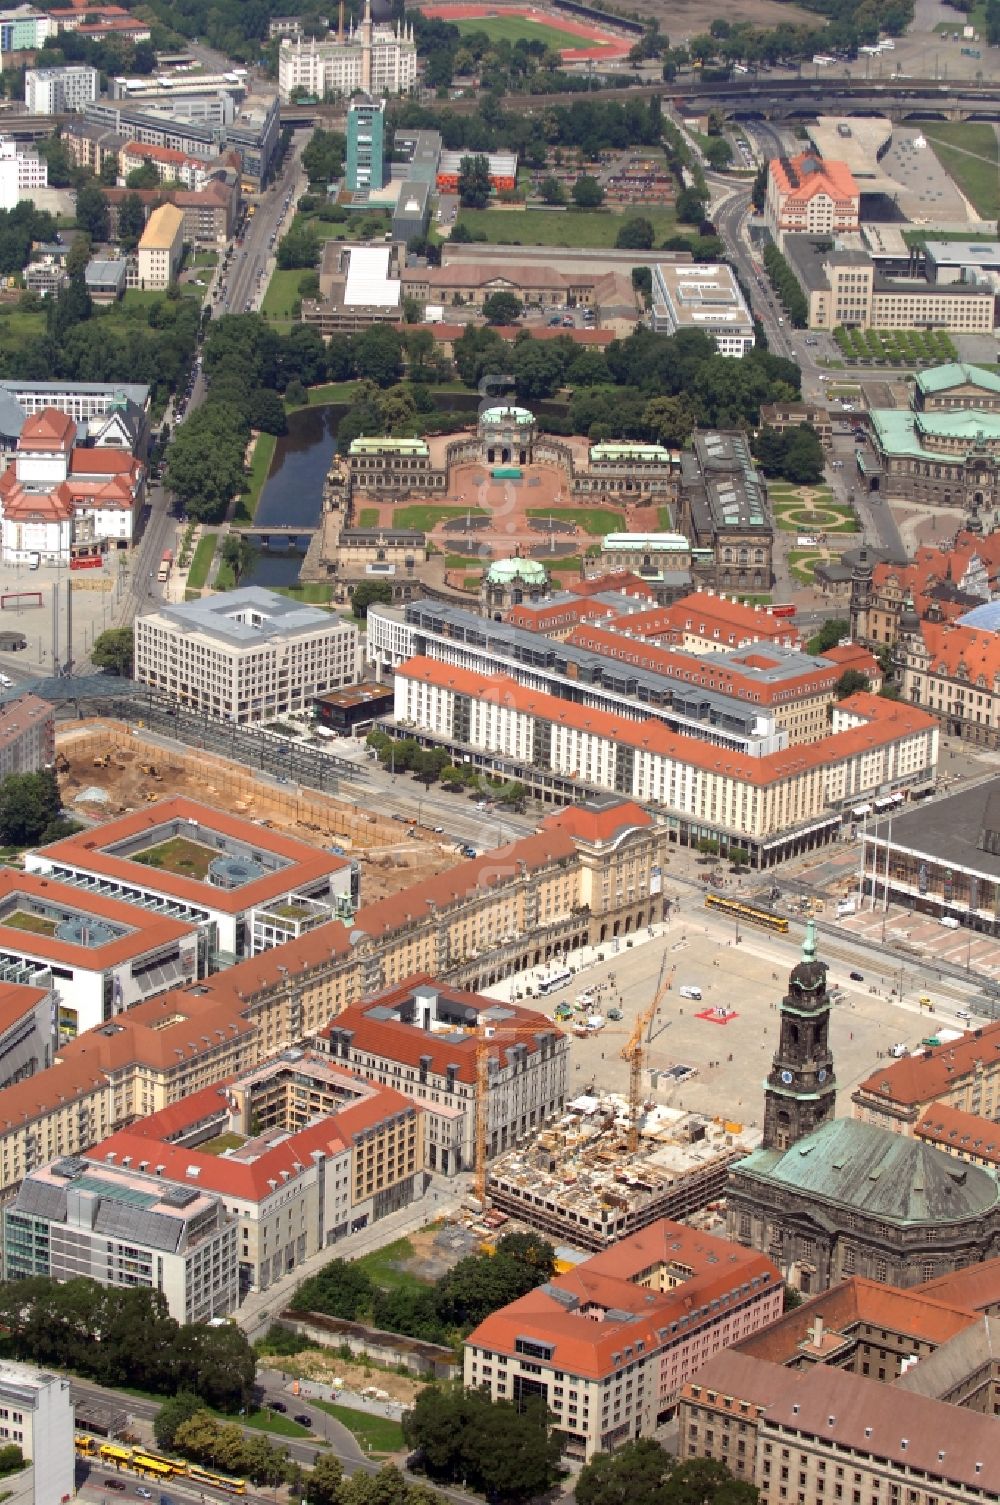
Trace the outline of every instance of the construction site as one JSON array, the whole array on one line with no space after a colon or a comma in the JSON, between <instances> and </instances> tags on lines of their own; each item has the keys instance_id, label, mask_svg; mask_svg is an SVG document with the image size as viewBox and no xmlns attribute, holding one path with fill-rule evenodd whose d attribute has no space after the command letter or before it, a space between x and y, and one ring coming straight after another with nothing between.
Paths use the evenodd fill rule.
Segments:
<instances>
[{"instance_id":1,"label":"construction site","mask_svg":"<svg viewBox=\"0 0 1000 1505\"><path fill-rule=\"evenodd\" d=\"M188 751L176 745L166 748L161 740L118 721L78 721L56 730L56 766L65 808L88 824L101 823L172 795L185 795L316 846L335 847L359 863L364 902L372 902L414 885L449 867L455 859L449 845L417 827L407 827L359 809L356 805L291 783L278 786L272 779L257 777L242 764L202 749Z\"/></svg>"}]
</instances>

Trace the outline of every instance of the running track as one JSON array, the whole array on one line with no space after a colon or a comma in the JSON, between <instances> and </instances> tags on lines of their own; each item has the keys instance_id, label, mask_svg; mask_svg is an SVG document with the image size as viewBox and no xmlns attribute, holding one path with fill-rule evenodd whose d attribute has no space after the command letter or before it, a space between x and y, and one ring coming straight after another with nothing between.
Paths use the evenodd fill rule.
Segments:
<instances>
[{"instance_id":1,"label":"running track","mask_svg":"<svg viewBox=\"0 0 1000 1505\"><path fill-rule=\"evenodd\" d=\"M429 18L452 22L492 17L519 17L588 40L591 46L560 48L562 59L569 62L593 59L609 61L626 56L631 49L632 43L592 25L530 6L502 6L479 3L432 4L421 5L420 9Z\"/></svg>"}]
</instances>

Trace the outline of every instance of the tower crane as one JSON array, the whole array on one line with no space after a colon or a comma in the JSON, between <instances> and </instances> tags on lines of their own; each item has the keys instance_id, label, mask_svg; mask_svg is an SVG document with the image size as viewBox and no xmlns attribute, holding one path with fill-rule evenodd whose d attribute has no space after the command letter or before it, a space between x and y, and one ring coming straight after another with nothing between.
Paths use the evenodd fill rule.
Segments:
<instances>
[{"instance_id":1,"label":"tower crane","mask_svg":"<svg viewBox=\"0 0 1000 1505\"><path fill-rule=\"evenodd\" d=\"M650 1042L653 1017L671 987L677 965L671 965L667 971L667 959L665 954L662 962L655 992L650 1004L638 1016L628 1040L621 1051L621 1058L629 1062L629 1121L627 1142L629 1153L634 1154L638 1149L641 1102L642 1073L645 1053L644 1047Z\"/></svg>"}]
</instances>

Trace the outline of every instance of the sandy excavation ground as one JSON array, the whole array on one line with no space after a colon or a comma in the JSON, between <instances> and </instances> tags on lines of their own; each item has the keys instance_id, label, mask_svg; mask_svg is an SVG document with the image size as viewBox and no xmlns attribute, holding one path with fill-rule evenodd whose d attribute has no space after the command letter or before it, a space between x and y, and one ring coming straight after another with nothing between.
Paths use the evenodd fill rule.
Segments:
<instances>
[{"instance_id":1,"label":"sandy excavation ground","mask_svg":"<svg viewBox=\"0 0 1000 1505\"><path fill-rule=\"evenodd\" d=\"M370 903L416 884L453 865L454 853L431 835L401 831L398 825L363 816L354 805L311 791L279 791L271 784L255 779L244 767L200 753L186 756L90 726L62 730L57 737L57 766L65 807L102 821L145 807L154 798L183 795L247 818L315 846L340 845L362 864L362 902ZM97 788L107 799L79 802L80 793ZM94 763L110 751L110 761L102 767Z\"/></svg>"},{"instance_id":2,"label":"sandy excavation ground","mask_svg":"<svg viewBox=\"0 0 1000 1505\"><path fill-rule=\"evenodd\" d=\"M712 21L720 16L720 6L707 0L672 0L669 5L663 0L633 0L633 9L640 14L656 16L660 21L662 31L676 43L682 38L707 32ZM723 13L730 23L744 21L763 27L775 27L783 22L793 25L821 25L823 17L781 0L732 0Z\"/></svg>"}]
</instances>

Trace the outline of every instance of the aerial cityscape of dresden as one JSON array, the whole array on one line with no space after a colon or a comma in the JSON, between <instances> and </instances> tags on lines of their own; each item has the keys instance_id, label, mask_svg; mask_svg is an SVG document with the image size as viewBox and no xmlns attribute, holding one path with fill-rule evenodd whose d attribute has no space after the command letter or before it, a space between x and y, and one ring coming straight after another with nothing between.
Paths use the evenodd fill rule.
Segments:
<instances>
[{"instance_id":1,"label":"aerial cityscape of dresden","mask_svg":"<svg viewBox=\"0 0 1000 1505\"><path fill-rule=\"evenodd\" d=\"M666 1505L990 1505L1000 1499L1000 0L398 0L0 0L0 1500L19 1505Z\"/></svg>"}]
</instances>

